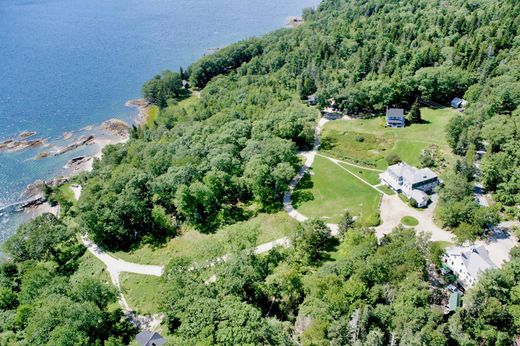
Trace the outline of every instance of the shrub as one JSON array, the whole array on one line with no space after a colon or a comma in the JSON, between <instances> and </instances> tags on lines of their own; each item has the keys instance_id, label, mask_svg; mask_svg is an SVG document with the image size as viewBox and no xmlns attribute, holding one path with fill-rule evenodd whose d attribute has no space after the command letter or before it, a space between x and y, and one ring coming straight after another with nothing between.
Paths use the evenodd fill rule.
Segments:
<instances>
[{"instance_id":1,"label":"shrub","mask_svg":"<svg viewBox=\"0 0 520 346\"><path fill-rule=\"evenodd\" d=\"M398 163L402 161L399 156L399 155L395 153L391 153L385 158L388 164L389 165L393 165Z\"/></svg>"}]
</instances>

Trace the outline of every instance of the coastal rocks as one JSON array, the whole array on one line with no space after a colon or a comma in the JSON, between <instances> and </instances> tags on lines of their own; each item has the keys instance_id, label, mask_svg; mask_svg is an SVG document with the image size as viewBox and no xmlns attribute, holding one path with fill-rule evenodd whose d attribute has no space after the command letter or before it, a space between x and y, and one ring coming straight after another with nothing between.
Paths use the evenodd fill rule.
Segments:
<instances>
[{"instance_id":1,"label":"coastal rocks","mask_svg":"<svg viewBox=\"0 0 520 346\"><path fill-rule=\"evenodd\" d=\"M46 139L39 139L29 140L15 141L10 139L2 142L0 142L0 152L3 151L11 152L18 151L35 148L43 145L46 143Z\"/></svg>"},{"instance_id":2,"label":"coastal rocks","mask_svg":"<svg viewBox=\"0 0 520 346\"><path fill-rule=\"evenodd\" d=\"M303 18L301 17L289 17L286 26L292 28L302 25L304 22Z\"/></svg>"},{"instance_id":3,"label":"coastal rocks","mask_svg":"<svg viewBox=\"0 0 520 346\"><path fill-rule=\"evenodd\" d=\"M92 160L92 157L88 156L81 156L70 159L64 167L66 169L71 169L75 170L79 168L82 165Z\"/></svg>"},{"instance_id":4,"label":"coastal rocks","mask_svg":"<svg viewBox=\"0 0 520 346\"><path fill-rule=\"evenodd\" d=\"M45 181L43 180L36 180L36 181L28 185L23 193L23 196L36 196L42 193L42 189L45 184Z\"/></svg>"},{"instance_id":5,"label":"coastal rocks","mask_svg":"<svg viewBox=\"0 0 520 346\"><path fill-rule=\"evenodd\" d=\"M149 112L152 105L152 103L145 99L134 99L132 100L128 100L125 104L126 107L133 107L138 108L139 112L136 118L136 122L139 124L145 124L148 117Z\"/></svg>"},{"instance_id":6,"label":"coastal rocks","mask_svg":"<svg viewBox=\"0 0 520 346\"><path fill-rule=\"evenodd\" d=\"M71 138L73 136L73 132L64 132L62 136L63 141L64 140L67 140Z\"/></svg>"},{"instance_id":7,"label":"coastal rocks","mask_svg":"<svg viewBox=\"0 0 520 346\"><path fill-rule=\"evenodd\" d=\"M95 128L94 127L93 125L90 125L86 126L80 129L79 131L87 131L85 132L91 131Z\"/></svg>"},{"instance_id":8,"label":"coastal rocks","mask_svg":"<svg viewBox=\"0 0 520 346\"><path fill-rule=\"evenodd\" d=\"M34 157L34 160L38 160L48 157L50 154L51 153L47 151L43 151L39 153Z\"/></svg>"},{"instance_id":9,"label":"coastal rocks","mask_svg":"<svg viewBox=\"0 0 520 346\"><path fill-rule=\"evenodd\" d=\"M83 136L77 141L68 145L65 147L59 148L57 151L53 153L53 156L58 156L68 152L77 148L80 146L85 145L92 144L94 141L94 135L86 135L84 136Z\"/></svg>"},{"instance_id":10,"label":"coastal rocks","mask_svg":"<svg viewBox=\"0 0 520 346\"><path fill-rule=\"evenodd\" d=\"M128 100L125 104L126 107L145 107L150 105L151 103L145 99L131 99L133 100Z\"/></svg>"},{"instance_id":11,"label":"coastal rocks","mask_svg":"<svg viewBox=\"0 0 520 346\"><path fill-rule=\"evenodd\" d=\"M18 206L18 209L22 210L30 208L33 208L42 204L46 202L46 199L42 196L44 195L38 195L26 201L25 201Z\"/></svg>"},{"instance_id":12,"label":"coastal rocks","mask_svg":"<svg viewBox=\"0 0 520 346\"><path fill-rule=\"evenodd\" d=\"M106 131L110 132L111 134L123 137L127 137L129 129L129 125L125 122L119 119L109 119L101 124L101 128Z\"/></svg>"},{"instance_id":13,"label":"coastal rocks","mask_svg":"<svg viewBox=\"0 0 520 346\"><path fill-rule=\"evenodd\" d=\"M43 190L45 186L52 187L50 188L55 188L67 182L68 182L68 178L64 177L56 177L51 180L43 180L39 179L28 185L22 195L26 197L32 197L34 198L43 195Z\"/></svg>"},{"instance_id":14,"label":"coastal rocks","mask_svg":"<svg viewBox=\"0 0 520 346\"><path fill-rule=\"evenodd\" d=\"M23 131L19 134L19 138L24 139L26 139L35 135L36 135L37 132L33 131Z\"/></svg>"}]
</instances>

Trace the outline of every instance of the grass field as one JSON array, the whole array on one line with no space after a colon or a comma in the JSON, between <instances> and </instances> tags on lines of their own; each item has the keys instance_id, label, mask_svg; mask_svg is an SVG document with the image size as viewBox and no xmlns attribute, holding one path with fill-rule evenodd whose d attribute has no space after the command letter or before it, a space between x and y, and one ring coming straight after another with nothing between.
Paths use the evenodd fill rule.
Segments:
<instances>
[{"instance_id":1,"label":"grass field","mask_svg":"<svg viewBox=\"0 0 520 346\"><path fill-rule=\"evenodd\" d=\"M114 256L128 261L145 264L152 264L165 265L171 257L180 256L185 256L190 258L195 261L206 260L220 256L228 251L229 239L235 234L254 233L257 229L258 233L258 244L268 242L286 236L296 229L298 222L290 217L284 212L272 214L261 214L247 221L223 227L214 234L204 234L194 230L186 230L183 234L172 239L161 247L153 247L146 245L132 252L115 252Z\"/></svg>"},{"instance_id":2,"label":"grass field","mask_svg":"<svg viewBox=\"0 0 520 346\"><path fill-rule=\"evenodd\" d=\"M457 113L450 108L438 109L421 108L421 114L424 122L420 124L412 124L402 129L385 128L385 117L344 121L332 121L326 124L323 130L322 140L324 144L321 150L324 154L348 161L352 161L382 168L388 166L384 158L391 153L396 153L404 161L412 165L418 165L421 151L431 145L437 145L449 160L452 156L445 138L445 128L449 120Z\"/></svg>"},{"instance_id":3,"label":"grass field","mask_svg":"<svg viewBox=\"0 0 520 346\"><path fill-rule=\"evenodd\" d=\"M128 304L140 314L151 314L158 313L160 309L161 300L164 294L164 280L159 277L127 273L121 273L120 275L122 291Z\"/></svg>"},{"instance_id":4,"label":"grass field","mask_svg":"<svg viewBox=\"0 0 520 346\"><path fill-rule=\"evenodd\" d=\"M347 169L352 172L358 175L368 182L373 185L378 185L381 181L379 177L379 173L374 171L352 166L344 163L339 163L339 164Z\"/></svg>"},{"instance_id":5,"label":"grass field","mask_svg":"<svg viewBox=\"0 0 520 346\"><path fill-rule=\"evenodd\" d=\"M360 216L362 222L377 213L380 196L378 192L365 184L329 160L317 155L312 168L311 184L303 185L299 193L306 192L306 196L312 196L312 199L306 198L307 199L294 200L294 205L297 210L306 216L311 217L318 217L327 222L333 223L337 223L345 210L349 210L355 214Z\"/></svg>"}]
</instances>

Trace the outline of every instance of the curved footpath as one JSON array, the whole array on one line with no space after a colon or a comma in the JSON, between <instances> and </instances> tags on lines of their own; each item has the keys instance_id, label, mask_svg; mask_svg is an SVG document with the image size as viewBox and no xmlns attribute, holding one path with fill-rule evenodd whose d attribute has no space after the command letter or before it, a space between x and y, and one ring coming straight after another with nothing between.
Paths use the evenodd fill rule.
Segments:
<instances>
[{"instance_id":1,"label":"curved footpath","mask_svg":"<svg viewBox=\"0 0 520 346\"><path fill-rule=\"evenodd\" d=\"M305 222L308 218L295 209L292 204L292 193L300 181L305 175L308 172L314 161L321 143L321 133L323 126L331 120L326 117L321 117L315 130L315 140L314 145L311 151L299 152L306 160L304 164L296 175L289 184L288 189L283 198L283 206L288 215L300 222ZM331 231L331 235L336 236L338 233L338 224L327 224L327 225Z\"/></svg>"}]
</instances>

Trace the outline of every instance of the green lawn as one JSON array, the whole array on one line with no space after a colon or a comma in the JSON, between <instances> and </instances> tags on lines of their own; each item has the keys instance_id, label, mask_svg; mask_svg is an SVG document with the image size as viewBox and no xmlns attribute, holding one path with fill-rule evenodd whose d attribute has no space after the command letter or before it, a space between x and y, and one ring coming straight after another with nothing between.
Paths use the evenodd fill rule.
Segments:
<instances>
[{"instance_id":1,"label":"green lawn","mask_svg":"<svg viewBox=\"0 0 520 346\"><path fill-rule=\"evenodd\" d=\"M411 226L409 227L417 226L419 223L419 221L415 218L411 216L405 216L401 219L401 223L406 226Z\"/></svg>"},{"instance_id":2,"label":"green lawn","mask_svg":"<svg viewBox=\"0 0 520 346\"><path fill-rule=\"evenodd\" d=\"M386 194L389 195L395 195L396 193L395 191L390 188L386 185L382 185L377 188L382 191Z\"/></svg>"},{"instance_id":3,"label":"green lawn","mask_svg":"<svg viewBox=\"0 0 520 346\"><path fill-rule=\"evenodd\" d=\"M185 230L182 235L175 237L162 246L154 248L148 245L143 246L135 251L129 252L115 252L114 256L136 263L165 265L171 257L180 256L185 256L190 258L195 261L208 260L219 256L229 251L229 241L233 234L258 231L258 244L268 242L286 236L296 229L298 222L290 217L284 212L280 212L273 214L261 214L247 221L223 227L214 234L204 234L194 230Z\"/></svg>"},{"instance_id":4,"label":"green lawn","mask_svg":"<svg viewBox=\"0 0 520 346\"><path fill-rule=\"evenodd\" d=\"M368 182L373 185L377 185L382 182L381 181L379 177L380 173L370 170L352 166L344 163L339 163L339 164L355 174L356 174Z\"/></svg>"},{"instance_id":5,"label":"green lawn","mask_svg":"<svg viewBox=\"0 0 520 346\"><path fill-rule=\"evenodd\" d=\"M121 273L120 275L122 291L129 306L140 314L151 314L158 313L160 309L161 300L164 295L164 280L159 277L128 273Z\"/></svg>"},{"instance_id":6,"label":"green lawn","mask_svg":"<svg viewBox=\"0 0 520 346\"><path fill-rule=\"evenodd\" d=\"M362 182L337 165L325 158L317 156L311 169L311 184L306 184L299 189L297 195L303 195L308 198L295 199L294 204L298 211L304 215L310 217L318 217L327 222L333 223L337 223L345 210L349 210L360 217L361 222L368 220L378 213L378 209L380 194L375 190Z\"/></svg>"},{"instance_id":7,"label":"green lawn","mask_svg":"<svg viewBox=\"0 0 520 346\"><path fill-rule=\"evenodd\" d=\"M331 121L325 125L322 136L323 146L320 150L327 155L342 159L365 164L382 168L386 167L385 157L392 153L397 153L402 160L412 165L419 165L419 156L422 150L433 144L438 145L445 156L450 159L452 155L445 138L445 128L449 120L457 113L450 108L436 109L422 108L421 112L424 122L420 124L412 124L402 129L385 128L385 117L343 121Z\"/></svg>"}]
</instances>

